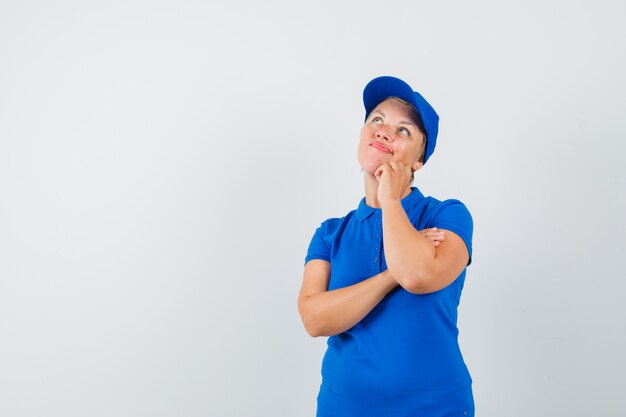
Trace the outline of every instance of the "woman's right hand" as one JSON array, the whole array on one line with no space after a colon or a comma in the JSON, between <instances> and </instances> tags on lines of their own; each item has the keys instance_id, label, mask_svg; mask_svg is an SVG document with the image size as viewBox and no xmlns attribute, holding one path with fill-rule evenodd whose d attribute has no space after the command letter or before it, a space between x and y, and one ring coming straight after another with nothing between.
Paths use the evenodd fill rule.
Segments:
<instances>
[{"instance_id":1,"label":"woman's right hand","mask_svg":"<svg viewBox=\"0 0 626 417\"><path fill-rule=\"evenodd\" d=\"M433 245L435 247L439 246L440 242L444 240L445 238L444 232L435 227L431 228L425 229L418 231L422 236L430 241Z\"/></svg>"}]
</instances>

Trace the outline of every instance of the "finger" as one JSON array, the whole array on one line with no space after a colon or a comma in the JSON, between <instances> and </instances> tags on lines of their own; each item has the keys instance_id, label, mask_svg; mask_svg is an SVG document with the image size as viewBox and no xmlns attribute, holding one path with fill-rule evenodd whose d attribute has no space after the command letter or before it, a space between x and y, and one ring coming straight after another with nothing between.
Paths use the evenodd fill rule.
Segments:
<instances>
[{"instance_id":1,"label":"finger","mask_svg":"<svg viewBox=\"0 0 626 417\"><path fill-rule=\"evenodd\" d=\"M379 180L386 168L385 165L387 164L382 164L376 169L375 173L375 177Z\"/></svg>"},{"instance_id":2,"label":"finger","mask_svg":"<svg viewBox=\"0 0 626 417\"><path fill-rule=\"evenodd\" d=\"M389 163L392 167L395 172L404 172L402 171L410 172L412 166L406 165L401 161L390 161Z\"/></svg>"},{"instance_id":3,"label":"finger","mask_svg":"<svg viewBox=\"0 0 626 417\"><path fill-rule=\"evenodd\" d=\"M395 173L396 172L402 172L404 169L404 165L402 162L398 161L390 161L389 164Z\"/></svg>"},{"instance_id":4,"label":"finger","mask_svg":"<svg viewBox=\"0 0 626 417\"><path fill-rule=\"evenodd\" d=\"M427 237L426 240L428 240L434 246L440 246L438 245L442 242L440 240L436 239L431 236L432 237Z\"/></svg>"},{"instance_id":5,"label":"finger","mask_svg":"<svg viewBox=\"0 0 626 417\"><path fill-rule=\"evenodd\" d=\"M444 240L444 236L442 235L434 234L426 234L428 235L424 235L424 238L433 242L438 242L438 243Z\"/></svg>"},{"instance_id":6,"label":"finger","mask_svg":"<svg viewBox=\"0 0 626 417\"><path fill-rule=\"evenodd\" d=\"M389 162L384 162L378 166L377 171L381 171L381 172L389 169Z\"/></svg>"}]
</instances>

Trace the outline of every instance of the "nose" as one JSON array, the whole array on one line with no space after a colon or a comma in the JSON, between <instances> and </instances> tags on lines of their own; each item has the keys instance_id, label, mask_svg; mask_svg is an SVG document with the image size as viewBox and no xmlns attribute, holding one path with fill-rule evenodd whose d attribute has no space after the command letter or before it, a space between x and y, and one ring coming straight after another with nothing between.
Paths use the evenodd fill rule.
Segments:
<instances>
[{"instance_id":1,"label":"nose","mask_svg":"<svg viewBox=\"0 0 626 417\"><path fill-rule=\"evenodd\" d=\"M389 132L386 126L380 126L376 132L375 135L376 138L386 140L384 141L388 141L390 140L392 136Z\"/></svg>"}]
</instances>

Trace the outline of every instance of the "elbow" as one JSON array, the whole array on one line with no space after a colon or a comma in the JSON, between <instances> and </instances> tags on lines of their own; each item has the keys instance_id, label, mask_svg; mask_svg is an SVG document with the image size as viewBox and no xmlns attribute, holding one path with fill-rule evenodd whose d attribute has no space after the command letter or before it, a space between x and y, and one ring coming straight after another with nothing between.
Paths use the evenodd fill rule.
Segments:
<instances>
[{"instance_id":1,"label":"elbow","mask_svg":"<svg viewBox=\"0 0 626 417\"><path fill-rule=\"evenodd\" d=\"M430 288L436 274L436 266L434 260L434 249L432 258L425 256L419 259L413 258L408 259L395 257L394 259L387 259L387 266L391 274L401 287L407 291L414 294L425 294L432 292Z\"/></svg>"},{"instance_id":2,"label":"elbow","mask_svg":"<svg viewBox=\"0 0 626 417\"><path fill-rule=\"evenodd\" d=\"M401 286L407 291L413 294L421 295L433 292L430 283L432 283L432 275L429 271L416 269L417 270L397 271L398 272L390 271L399 284Z\"/></svg>"},{"instance_id":3,"label":"elbow","mask_svg":"<svg viewBox=\"0 0 626 417\"><path fill-rule=\"evenodd\" d=\"M323 336L325 336L325 335L320 329L314 328L307 328L305 325L305 328L310 337L315 338Z\"/></svg>"},{"instance_id":4,"label":"elbow","mask_svg":"<svg viewBox=\"0 0 626 417\"><path fill-rule=\"evenodd\" d=\"M313 311L306 306L304 302L299 305L299 312L305 329L309 336L314 337L324 336L324 330L322 324Z\"/></svg>"},{"instance_id":5,"label":"elbow","mask_svg":"<svg viewBox=\"0 0 626 417\"><path fill-rule=\"evenodd\" d=\"M303 321L304 327L309 336L313 337L313 338L321 336L324 336L323 332L320 326L317 325L310 320L308 320L303 317Z\"/></svg>"},{"instance_id":6,"label":"elbow","mask_svg":"<svg viewBox=\"0 0 626 417\"><path fill-rule=\"evenodd\" d=\"M309 335L310 336L314 338L319 337L326 337L334 335L338 333L333 333L332 330L324 326L320 325L305 324L304 326L306 331Z\"/></svg>"},{"instance_id":7,"label":"elbow","mask_svg":"<svg viewBox=\"0 0 626 417\"><path fill-rule=\"evenodd\" d=\"M419 295L428 293L423 282L421 280L414 277L410 277L412 278L405 279L400 285L407 291L413 294Z\"/></svg>"},{"instance_id":8,"label":"elbow","mask_svg":"<svg viewBox=\"0 0 626 417\"><path fill-rule=\"evenodd\" d=\"M412 279L404 285L401 286L407 291L413 294L420 295L426 294L430 292L426 287L422 281L416 279Z\"/></svg>"},{"instance_id":9,"label":"elbow","mask_svg":"<svg viewBox=\"0 0 626 417\"><path fill-rule=\"evenodd\" d=\"M310 336L314 338L324 336L331 336L337 334L332 325L327 321L313 313L307 314L301 314L302 319L304 327L306 331Z\"/></svg>"}]
</instances>

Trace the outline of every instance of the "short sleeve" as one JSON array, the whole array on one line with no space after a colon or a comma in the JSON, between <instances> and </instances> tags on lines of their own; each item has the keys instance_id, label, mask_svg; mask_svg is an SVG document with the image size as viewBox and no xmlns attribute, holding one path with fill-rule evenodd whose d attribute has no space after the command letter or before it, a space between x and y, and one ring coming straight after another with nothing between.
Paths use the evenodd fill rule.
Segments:
<instances>
[{"instance_id":1,"label":"short sleeve","mask_svg":"<svg viewBox=\"0 0 626 417\"><path fill-rule=\"evenodd\" d=\"M451 231L460 236L465 243L467 247L469 255L468 265L470 265L472 260L472 247L473 221L470 212L463 203L457 200L445 200L437 208L429 223L429 227L435 227Z\"/></svg>"},{"instance_id":2,"label":"short sleeve","mask_svg":"<svg viewBox=\"0 0 626 417\"><path fill-rule=\"evenodd\" d=\"M326 240L327 222L324 222L318 227L313 236L310 242L305 261L305 266L308 261L315 259L319 259L324 260L330 262L330 246Z\"/></svg>"}]
</instances>

